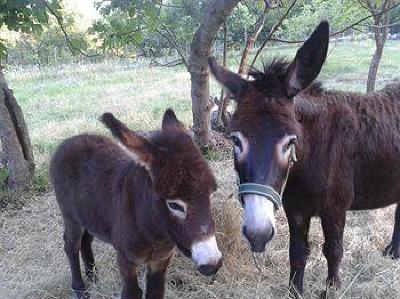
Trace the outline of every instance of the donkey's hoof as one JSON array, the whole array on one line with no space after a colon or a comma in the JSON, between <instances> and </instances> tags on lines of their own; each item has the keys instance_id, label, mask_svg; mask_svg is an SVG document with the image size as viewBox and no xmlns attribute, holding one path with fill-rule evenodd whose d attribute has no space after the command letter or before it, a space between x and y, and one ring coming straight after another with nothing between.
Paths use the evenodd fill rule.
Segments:
<instances>
[{"instance_id":1,"label":"donkey's hoof","mask_svg":"<svg viewBox=\"0 0 400 299\"><path fill-rule=\"evenodd\" d=\"M400 248L398 245L397 247L392 245L393 244L390 244L384 249L383 254L385 256L387 256L393 259L399 259L400 257Z\"/></svg>"},{"instance_id":2,"label":"donkey's hoof","mask_svg":"<svg viewBox=\"0 0 400 299\"><path fill-rule=\"evenodd\" d=\"M98 273L96 268L91 269L93 270L87 270L86 273L86 277L88 281L88 282L96 284L98 281Z\"/></svg>"},{"instance_id":3,"label":"donkey's hoof","mask_svg":"<svg viewBox=\"0 0 400 299\"><path fill-rule=\"evenodd\" d=\"M341 290L341 281L339 277L337 276L333 277L327 278L326 283L326 290L322 291L320 298L323 299L333 299L337 298L337 292L340 288Z\"/></svg>"},{"instance_id":4,"label":"donkey's hoof","mask_svg":"<svg viewBox=\"0 0 400 299\"><path fill-rule=\"evenodd\" d=\"M326 283L327 289L326 291L334 292L335 291L340 290L342 286L341 279L337 276L335 277L333 277L327 278Z\"/></svg>"},{"instance_id":5,"label":"donkey's hoof","mask_svg":"<svg viewBox=\"0 0 400 299\"><path fill-rule=\"evenodd\" d=\"M74 294L73 298L76 299L89 299L90 297L89 293L85 291L80 291L74 290Z\"/></svg>"},{"instance_id":6,"label":"donkey's hoof","mask_svg":"<svg viewBox=\"0 0 400 299\"><path fill-rule=\"evenodd\" d=\"M336 299L338 297L337 294L336 290L329 288L331 289L326 290L321 292L320 299Z\"/></svg>"},{"instance_id":7,"label":"donkey's hoof","mask_svg":"<svg viewBox=\"0 0 400 299\"><path fill-rule=\"evenodd\" d=\"M78 283L73 283L72 286L73 294L73 298L82 299L89 299L90 297L87 291L84 283L82 282Z\"/></svg>"},{"instance_id":8,"label":"donkey's hoof","mask_svg":"<svg viewBox=\"0 0 400 299\"><path fill-rule=\"evenodd\" d=\"M296 286L292 285L290 285L289 290L289 298L292 299L301 299L303 298L302 293L298 290Z\"/></svg>"}]
</instances>

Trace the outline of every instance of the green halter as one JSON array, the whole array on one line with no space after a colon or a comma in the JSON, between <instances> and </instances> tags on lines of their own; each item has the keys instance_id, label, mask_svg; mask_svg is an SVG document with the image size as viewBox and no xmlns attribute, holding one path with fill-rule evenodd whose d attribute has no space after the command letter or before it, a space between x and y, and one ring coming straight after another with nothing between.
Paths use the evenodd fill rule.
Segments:
<instances>
[{"instance_id":1,"label":"green halter","mask_svg":"<svg viewBox=\"0 0 400 299\"><path fill-rule=\"evenodd\" d=\"M238 185L239 191L239 195L248 194L255 194L260 195L265 197L269 200L274 204L275 209L279 209L281 207L282 203L281 197L279 193L275 191L272 187L265 185L258 184L254 183L246 183Z\"/></svg>"}]
</instances>

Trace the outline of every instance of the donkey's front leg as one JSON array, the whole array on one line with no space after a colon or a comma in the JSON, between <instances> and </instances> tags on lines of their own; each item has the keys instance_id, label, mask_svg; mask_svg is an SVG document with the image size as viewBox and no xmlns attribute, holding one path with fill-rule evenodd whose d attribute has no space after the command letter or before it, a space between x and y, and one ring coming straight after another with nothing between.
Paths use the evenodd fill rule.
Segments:
<instances>
[{"instance_id":1,"label":"donkey's front leg","mask_svg":"<svg viewBox=\"0 0 400 299\"><path fill-rule=\"evenodd\" d=\"M170 256L168 258L160 261L154 262L150 262L147 267L146 282L147 280L146 293L146 299L160 299L164 298L165 288L165 274L170 261Z\"/></svg>"},{"instance_id":2,"label":"donkey's front leg","mask_svg":"<svg viewBox=\"0 0 400 299\"><path fill-rule=\"evenodd\" d=\"M122 286L121 299L142 299L142 291L138 285L137 276L137 265L133 263L129 260L122 254L118 254L118 261L120 273L122 281Z\"/></svg>"},{"instance_id":3,"label":"donkey's front leg","mask_svg":"<svg viewBox=\"0 0 400 299\"><path fill-rule=\"evenodd\" d=\"M323 247L323 252L327 260L328 266L328 272L327 283L330 287L334 287L336 289L340 289L341 283L339 276L339 271L340 265L343 255L343 236L345 224L346 216L346 211L336 211L332 210L330 211L326 211L321 217L321 222L325 240Z\"/></svg>"},{"instance_id":4,"label":"donkey's front leg","mask_svg":"<svg viewBox=\"0 0 400 299\"><path fill-rule=\"evenodd\" d=\"M390 244L386 247L383 253L385 256L389 256L394 259L400 259L400 204L398 204L395 213L395 221L393 231L392 240Z\"/></svg>"},{"instance_id":5,"label":"donkey's front leg","mask_svg":"<svg viewBox=\"0 0 400 299\"><path fill-rule=\"evenodd\" d=\"M309 230L311 216L302 215L302 213L285 209L289 225L290 235L290 246L289 250L290 264L290 286L292 292L301 294L303 293L303 282L304 274L307 258L309 254L308 234Z\"/></svg>"}]
</instances>

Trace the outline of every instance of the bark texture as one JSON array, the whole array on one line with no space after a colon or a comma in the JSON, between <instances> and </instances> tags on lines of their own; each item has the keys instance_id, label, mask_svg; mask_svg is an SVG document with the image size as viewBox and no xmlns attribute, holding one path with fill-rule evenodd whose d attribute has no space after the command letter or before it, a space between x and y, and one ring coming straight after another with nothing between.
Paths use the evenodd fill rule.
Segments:
<instances>
[{"instance_id":1,"label":"bark texture","mask_svg":"<svg viewBox=\"0 0 400 299\"><path fill-rule=\"evenodd\" d=\"M226 96L223 88L221 88L221 95L219 100L217 103L218 108L217 113L217 118L213 128L214 129L218 130L220 128L224 129L225 125L224 116L227 107L226 107L228 103L228 99L227 101L228 96ZM223 27L223 34L224 38L223 49L223 64L222 64L225 68L226 64L227 56L227 38L228 30L226 22L224 22Z\"/></svg>"},{"instance_id":2,"label":"bark texture","mask_svg":"<svg viewBox=\"0 0 400 299\"><path fill-rule=\"evenodd\" d=\"M208 147L212 145L210 130L211 123L210 120L210 111L213 105L210 100L209 91L209 73L207 60L211 53L214 42L220 28L240 0L211 0L208 5L204 16L199 27L195 33L191 45L191 53L189 63L189 70L191 77L191 92L192 102L193 124L193 129L196 141L202 147Z\"/></svg>"},{"instance_id":3,"label":"bark texture","mask_svg":"<svg viewBox=\"0 0 400 299\"><path fill-rule=\"evenodd\" d=\"M389 31L388 25L390 20L390 11L385 11L394 4L394 0L384 0L380 2L380 5L378 5L376 0L360 0L360 3L366 8L373 14L374 25L372 27L373 30L376 48L371 60L368 73L366 92L370 92L375 90L376 78L379 66L382 56L384 47ZM380 14L376 14L379 12L384 12Z\"/></svg>"},{"instance_id":4,"label":"bark texture","mask_svg":"<svg viewBox=\"0 0 400 299\"><path fill-rule=\"evenodd\" d=\"M4 76L0 68L0 133L1 147L5 160L5 166L8 172L7 186L8 186L10 190L19 192L25 189L30 185L34 169L34 160L32 148L26 123L24 119L22 111L15 98L11 89L9 89Z\"/></svg>"},{"instance_id":5,"label":"bark texture","mask_svg":"<svg viewBox=\"0 0 400 299\"><path fill-rule=\"evenodd\" d=\"M250 53L253 49L256 41L263 28L265 23L266 17L269 7L266 5L261 15L257 21L255 25L255 29L254 31L247 40L245 49L243 51L239 67L238 73L240 74L244 74L248 72L246 68L248 60L249 55Z\"/></svg>"},{"instance_id":6,"label":"bark texture","mask_svg":"<svg viewBox=\"0 0 400 299\"><path fill-rule=\"evenodd\" d=\"M265 6L260 16L254 25L254 31L248 36L246 35L246 45L242 53L241 59L238 71L238 74L248 74L248 58L250 54L254 47L256 41L264 26L266 19L267 14L270 9L274 8L269 1L265 1ZM224 131L226 127L229 118L226 110L229 104L229 95L221 96L221 99L218 106L217 122L217 129Z\"/></svg>"}]
</instances>

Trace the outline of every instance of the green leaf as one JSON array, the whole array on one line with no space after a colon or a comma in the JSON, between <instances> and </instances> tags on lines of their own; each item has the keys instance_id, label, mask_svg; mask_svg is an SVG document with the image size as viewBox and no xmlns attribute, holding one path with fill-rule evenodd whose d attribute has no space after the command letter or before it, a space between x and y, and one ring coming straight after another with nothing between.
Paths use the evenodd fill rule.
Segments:
<instances>
[{"instance_id":1,"label":"green leaf","mask_svg":"<svg viewBox=\"0 0 400 299\"><path fill-rule=\"evenodd\" d=\"M7 55L7 48L3 42L1 40L0 43L0 58L5 58Z\"/></svg>"},{"instance_id":2,"label":"green leaf","mask_svg":"<svg viewBox=\"0 0 400 299\"><path fill-rule=\"evenodd\" d=\"M37 21L38 22L41 24L47 24L49 20L48 16L46 12L47 11L42 9L38 9L33 11L33 14Z\"/></svg>"}]
</instances>

